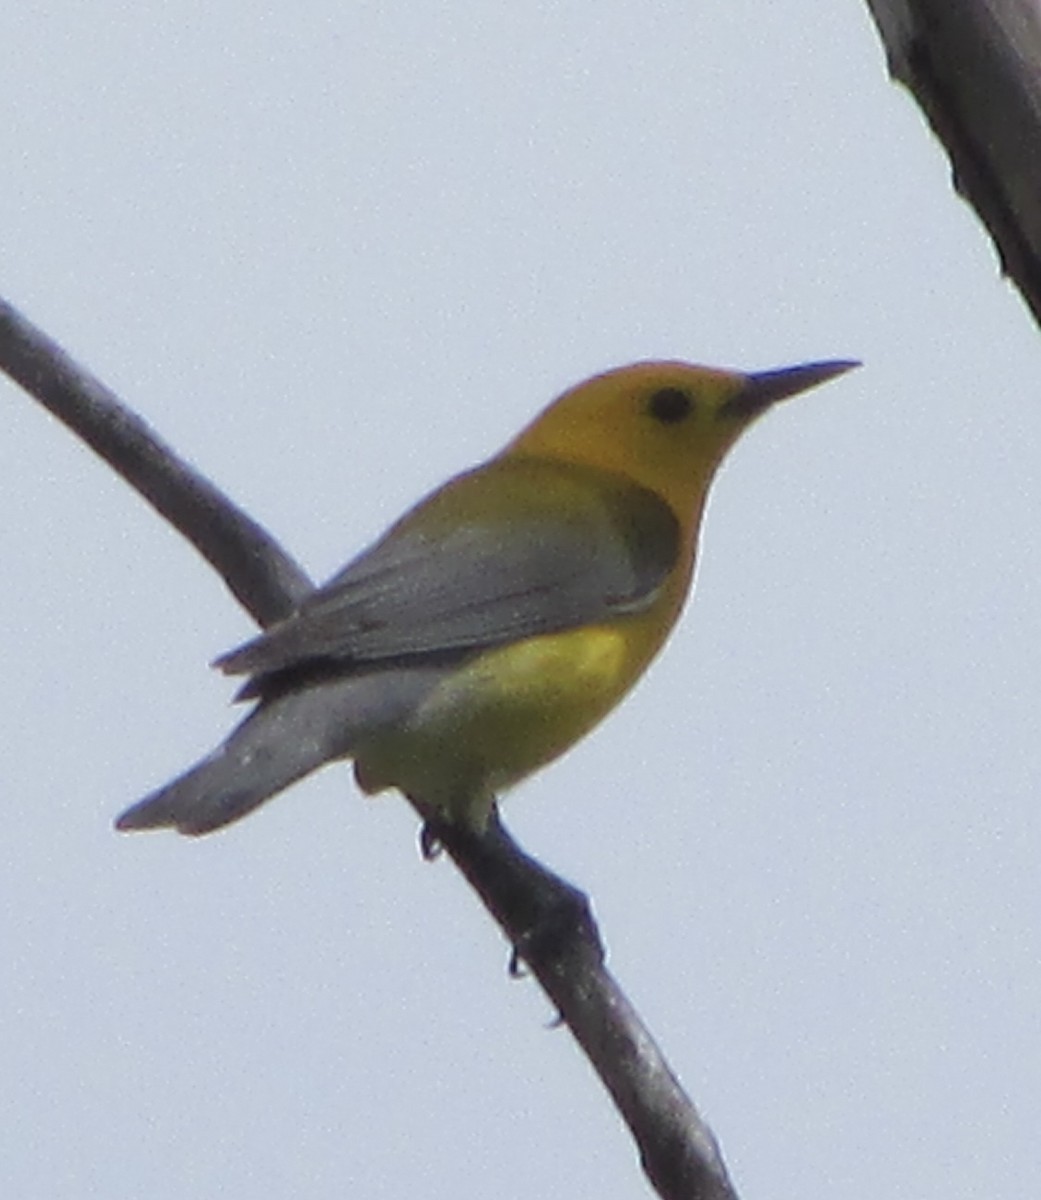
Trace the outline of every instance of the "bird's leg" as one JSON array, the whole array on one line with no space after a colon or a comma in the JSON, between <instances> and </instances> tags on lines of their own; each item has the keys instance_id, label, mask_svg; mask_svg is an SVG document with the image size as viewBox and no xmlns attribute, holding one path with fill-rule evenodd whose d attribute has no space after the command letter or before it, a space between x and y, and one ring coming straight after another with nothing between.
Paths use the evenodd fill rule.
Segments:
<instances>
[{"instance_id":1,"label":"bird's leg","mask_svg":"<svg viewBox=\"0 0 1041 1200\"><path fill-rule=\"evenodd\" d=\"M449 854L508 933L512 944L510 974L521 975L521 964L552 963L580 952L602 963L605 953L585 894L525 853L502 825L497 807L493 807L485 830L479 831L434 816L417 805L425 823L419 839L425 858L444 850Z\"/></svg>"}]
</instances>

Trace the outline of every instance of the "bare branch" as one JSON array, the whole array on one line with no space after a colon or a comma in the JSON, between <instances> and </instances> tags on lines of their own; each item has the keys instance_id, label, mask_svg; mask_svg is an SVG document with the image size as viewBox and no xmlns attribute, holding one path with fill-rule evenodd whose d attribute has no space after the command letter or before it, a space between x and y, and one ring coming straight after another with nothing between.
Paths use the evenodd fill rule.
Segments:
<instances>
[{"instance_id":1,"label":"bare branch","mask_svg":"<svg viewBox=\"0 0 1041 1200\"><path fill-rule=\"evenodd\" d=\"M645 1172L660 1196L673 1200L737 1200L715 1138L680 1085L650 1033L606 967L602 942L586 896L522 852L502 825L497 813L482 837L454 826L437 826L434 832L513 944L517 956L530 967L604 1083L637 1142Z\"/></svg>"},{"instance_id":2,"label":"bare branch","mask_svg":"<svg viewBox=\"0 0 1041 1200\"><path fill-rule=\"evenodd\" d=\"M263 626L285 616L313 586L305 572L262 527L183 460L138 416L125 407L108 388L68 356L59 345L34 326L12 306L0 298L0 368L74 432L148 500L210 562L245 609Z\"/></svg>"},{"instance_id":3,"label":"bare branch","mask_svg":"<svg viewBox=\"0 0 1041 1200\"><path fill-rule=\"evenodd\" d=\"M867 0L885 46L891 74L910 89L951 158L955 189L974 207L991 234L1003 268L1020 289L1037 322L1041 323L1041 9L1036 0Z\"/></svg>"},{"instance_id":4,"label":"bare branch","mask_svg":"<svg viewBox=\"0 0 1041 1200\"><path fill-rule=\"evenodd\" d=\"M528 964L600 1076L634 1136L649 1180L664 1200L737 1200L714 1138L605 965L602 943L585 896L524 853L505 830L496 814L485 836L428 821L427 841L443 845L514 946L516 958ZM0 367L104 458L204 555L242 604L263 625L287 614L312 585L302 570L271 536L162 442L146 424L7 303L0 301Z\"/></svg>"}]
</instances>

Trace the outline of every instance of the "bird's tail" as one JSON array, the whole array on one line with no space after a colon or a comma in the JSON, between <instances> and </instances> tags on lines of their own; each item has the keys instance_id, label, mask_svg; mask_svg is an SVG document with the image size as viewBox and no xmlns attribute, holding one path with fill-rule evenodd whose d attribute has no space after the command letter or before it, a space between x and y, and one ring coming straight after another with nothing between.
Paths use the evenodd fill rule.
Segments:
<instances>
[{"instance_id":1,"label":"bird's tail","mask_svg":"<svg viewBox=\"0 0 1041 1200\"><path fill-rule=\"evenodd\" d=\"M261 703L231 734L225 743L182 775L129 808L116 820L116 828L124 831L171 827L186 835L206 834L245 816L268 799L327 762L351 756L361 737L389 721L400 720L431 681L420 673L390 672L384 675L329 683L295 692Z\"/></svg>"}]
</instances>

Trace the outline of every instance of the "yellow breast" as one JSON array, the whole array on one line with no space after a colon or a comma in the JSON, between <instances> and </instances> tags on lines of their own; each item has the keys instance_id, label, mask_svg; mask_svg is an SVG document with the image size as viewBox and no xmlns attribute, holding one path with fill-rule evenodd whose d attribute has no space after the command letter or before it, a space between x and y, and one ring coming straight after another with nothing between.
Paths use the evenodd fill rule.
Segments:
<instances>
[{"instance_id":1,"label":"yellow breast","mask_svg":"<svg viewBox=\"0 0 1041 1200\"><path fill-rule=\"evenodd\" d=\"M623 698L657 652L674 623L678 597L662 596L653 611L552 635L536 637L485 652L444 677L405 724L362 749L355 758L359 784L368 792L394 787L455 819L482 828L496 795L559 756L592 729Z\"/></svg>"}]
</instances>

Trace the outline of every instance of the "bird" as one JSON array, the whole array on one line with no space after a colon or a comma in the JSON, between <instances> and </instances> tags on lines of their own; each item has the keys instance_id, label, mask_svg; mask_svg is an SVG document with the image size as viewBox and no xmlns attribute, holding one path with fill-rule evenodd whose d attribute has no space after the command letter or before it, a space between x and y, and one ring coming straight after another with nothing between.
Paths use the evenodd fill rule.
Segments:
<instances>
[{"instance_id":1,"label":"bird","mask_svg":"<svg viewBox=\"0 0 1041 1200\"><path fill-rule=\"evenodd\" d=\"M565 752L603 719L631 690L672 632L691 588L706 497L718 467L743 432L775 403L827 382L861 364L852 360L820 361L749 374L668 360L639 362L605 371L565 391L491 459L454 477L406 512L382 537L260 635L215 660L214 667L245 680L236 697L255 706L216 749L173 781L146 796L116 819L123 831L170 827L189 835L203 835L236 821L329 761L353 760L355 780L366 795L396 788L433 818L482 833L501 794Z\"/></svg>"}]
</instances>

